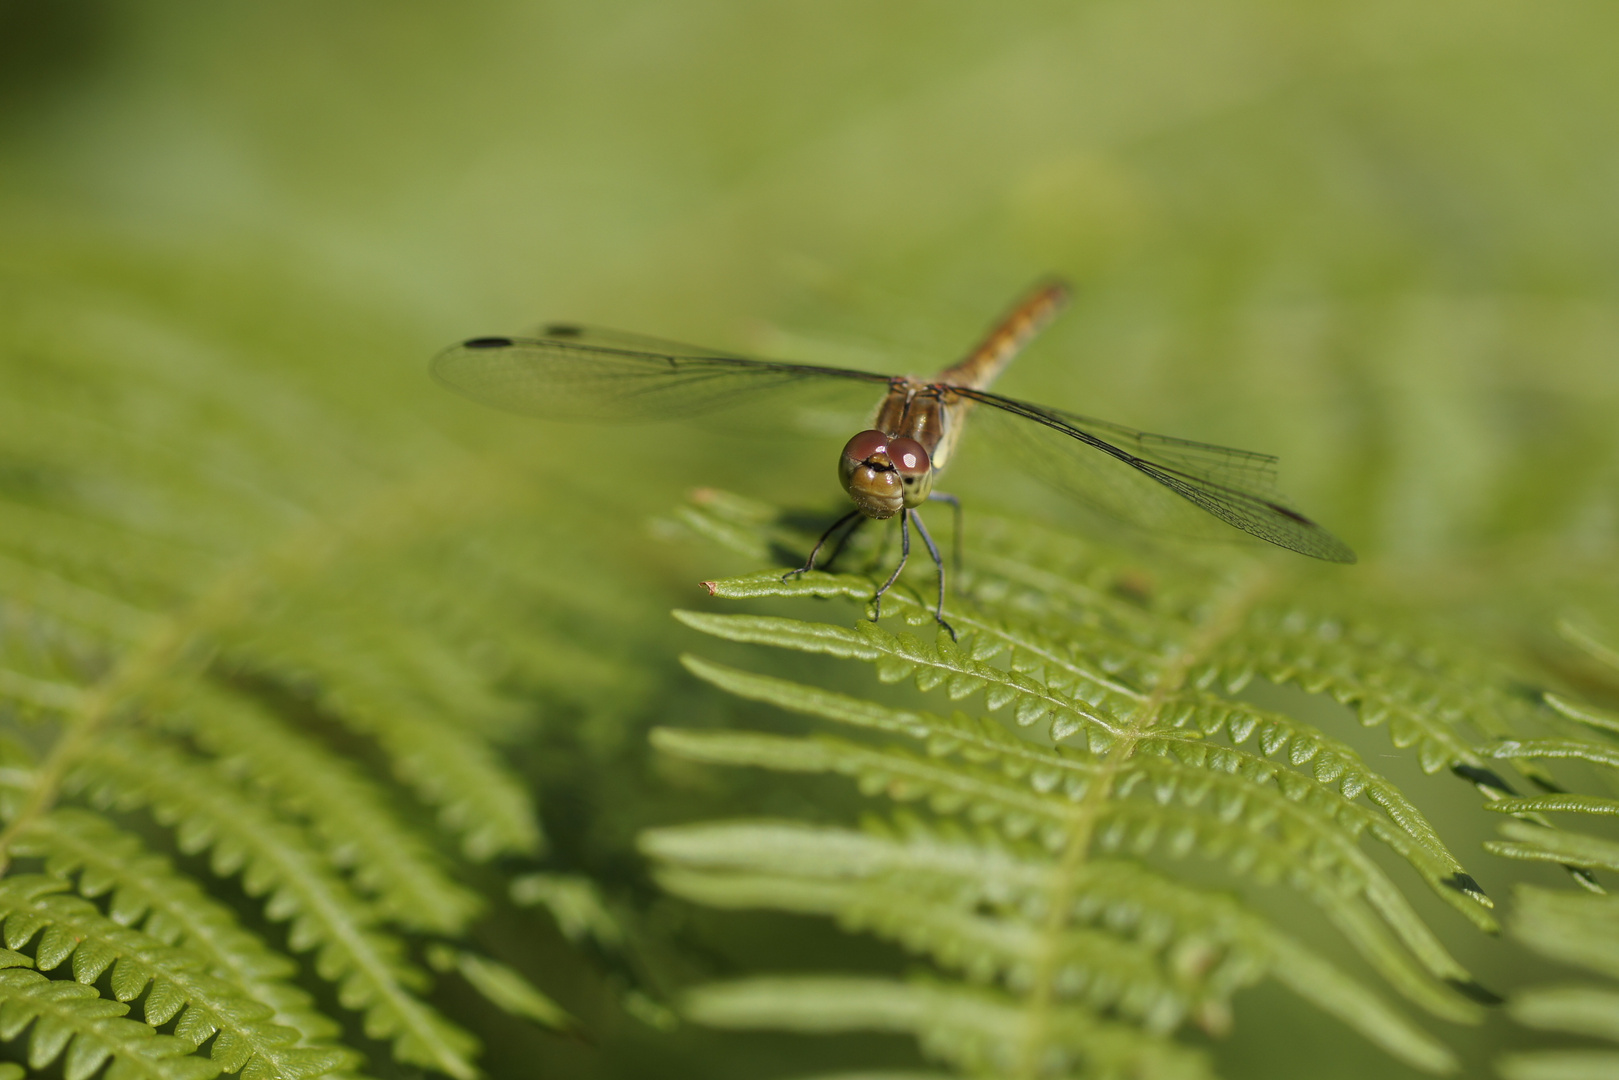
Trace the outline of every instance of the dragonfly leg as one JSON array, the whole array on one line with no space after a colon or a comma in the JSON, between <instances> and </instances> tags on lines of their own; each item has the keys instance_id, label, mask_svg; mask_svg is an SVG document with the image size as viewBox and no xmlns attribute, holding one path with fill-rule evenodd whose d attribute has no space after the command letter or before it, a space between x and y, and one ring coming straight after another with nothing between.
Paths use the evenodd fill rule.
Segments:
<instances>
[{"instance_id":1,"label":"dragonfly leg","mask_svg":"<svg viewBox=\"0 0 1619 1080\"><path fill-rule=\"evenodd\" d=\"M942 614L946 590L946 576L945 567L937 547L927 530L919 514L913 511L912 514L919 534L923 540L938 570L938 595L934 618L949 634L953 641L957 640L956 632L944 618Z\"/></svg>"},{"instance_id":2,"label":"dragonfly leg","mask_svg":"<svg viewBox=\"0 0 1619 1080\"><path fill-rule=\"evenodd\" d=\"M826 558L821 568L829 573L834 563L839 557L853 535L869 519L862 514L856 514L854 521L838 540L830 555ZM839 521L841 522L849 519L849 514Z\"/></svg>"},{"instance_id":3,"label":"dragonfly leg","mask_svg":"<svg viewBox=\"0 0 1619 1080\"><path fill-rule=\"evenodd\" d=\"M963 560L963 520L961 503L958 497L943 493L931 493L928 500L944 502L951 506L953 515L952 554L952 572L959 583L962 572Z\"/></svg>"},{"instance_id":4,"label":"dragonfly leg","mask_svg":"<svg viewBox=\"0 0 1619 1080\"><path fill-rule=\"evenodd\" d=\"M907 508L900 511L901 556L894 570L882 586L877 589L873 599L874 610L873 615L874 622L880 618L882 596L894 585L904 568L908 559L910 547L909 521L912 511Z\"/></svg>"},{"instance_id":5,"label":"dragonfly leg","mask_svg":"<svg viewBox=\"0 0 1619 1080\"><path fill-rule=\"evenodd\" d=\"M823 533L814 546L804 566L788 571L781 576L783 581L803 574L814 569L817 556L830 537L841 527L852 519L860 517L860 511L856 509L839 518Z\"/></svg>"}]
</instances>

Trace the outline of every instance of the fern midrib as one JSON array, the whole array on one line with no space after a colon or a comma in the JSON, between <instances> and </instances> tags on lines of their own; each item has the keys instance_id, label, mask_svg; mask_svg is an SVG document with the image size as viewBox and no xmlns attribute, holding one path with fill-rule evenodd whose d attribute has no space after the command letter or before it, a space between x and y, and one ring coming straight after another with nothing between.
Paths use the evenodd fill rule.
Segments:
<instances>
[{"instance_id":1,"label":"fern midrib","mask_svg":"<svg viewBox=\"0 0 1619 1080\"><path fill-rule=\"evenodd\" d=\"M1270 575L1262 568L1256 568L1230 589L1212 614L1179 652L1169 658L1151 692L1108 751L1094 783L1069 816L1069 838L1054 873L1050 902L1026 1008L1027 1026L1013 1075L1021 1080L1039 1080L1042 1052L1048 1044L1056 997L1056 979L1061 961L1061 941L1069 923L1075 893L1103 809L1111 797L1118 773L1134 753L1136 745L1155 726L1165 703L1184 686L1188 674L1240 627L1243 616L1270 584Z\"/></svg>"}]
</instances>

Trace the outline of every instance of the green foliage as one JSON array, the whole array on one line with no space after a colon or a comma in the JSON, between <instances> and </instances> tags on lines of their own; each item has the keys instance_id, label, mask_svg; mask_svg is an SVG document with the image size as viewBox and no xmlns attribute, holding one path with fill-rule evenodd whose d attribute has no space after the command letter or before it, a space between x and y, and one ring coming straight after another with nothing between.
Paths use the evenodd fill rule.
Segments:
<instances>
[{"instance_id":1,"label":"green foliage","mask_svg":"<svg viewBox=\"0 0 1619 1080\"><path fill-rule=\"evenodd\" d=\"M1520 819L1501 824L1504 839L1485 845L1497 854L1520 860L1551 862L1574 871L1588 893L1556 892L1527 885L1519 886L1513 933L1535 952L1608 978L1605 985L1572 985L1531 988L1515 994L1510 1006L1515 1019L1529 1027L1619 1043L1619 942L1619 899L1605 892L1590 872L1619 870L1619 843L1599 836L1554 828L1548 816L1572 812L1597 818L1619 814L1619 800L1559 791L1535 796L1503 798L1498 791L1489 808ZM1619 731L1619 714L1549 694L1548 701L1563 718L1601 734L1596 738L1553 738L1502 741L1494 747L1494 756L1507 760L1571 759L1601 766L1611 789L1619 767L1619 746L1611 737ZM1515 1054L1502 1060L1500 1072L1510 1080L1576 1080L1613 1075L1619 1064L1619 1050L1567 1049ZM1567 622L1563 634L1612 673L1619 674L1619 653Z\"/></svg>"},{"instance_id":2,"label":"green foliage","mask_svg":"<svg viewBox=\"0 0 1619 1080\"><path fill-rule=\"evenodd\" d=\"M432 972L536 1023L567 1027L575 1023L515 968L463 947L501 879L495 858L518 868L544 851L532 784L507 761L514 741L534 737L533 701L608 713L636 696L636 681L603 652L585 649L597 620L563 589L530 574L536 534L519 469L460 451L456 470L413 438L326 416L290 387L173 363L184 347L163 336L164 309L154 301L143 340L133 314L118 329L120 367L96 364L79 342L41 332L9 359L0 455L5 522L0 560L0 703L12 739L3 749L0 909L7 945L33 970L8 972L0 1014L35 1068L63 1057L68 1076L87 1076L110 1060L113 1075L186 1077L236 1072L256 1080L354 1073L370 1057L466 1079L478 1074L479 1039L434 1001ZM109 423L84 401L48 425L39 423L88 386L121 396L122 422ZM473 548L456 540L466 527L480 530ZM394 450L376 457L377 440L392 436Z\"/></svg>"},{"instance_id":3,"label":"green foliage","mask_svg":"<svg viewBox=\"0 0 1619 1080\"><path fill-rule=\"evenodd\" d=\"M99 998L94 989L75 982L51 981L33 971L15 968L0 972L0 983L5 989L5 1003L0 1008L0 1038L12 1038L30 1030L29 1066L38 1069L51 1065L68 1048L63 1065L64 1075L75 1080L84 1080L112 1060L106 1075L117 1080L128 1078L207 1078L218 1074L218 1065L191 1057L175 1060L195 1047L187 1039L155 1034L149 1025L121 1018L128 1006Z\"/></svg>"},{"instance_id":4,"label":"green foliage","mask_svg":"<svg viewBox=\"0 0 1619 1080\"><path fill-rule=\"evenodd\" d=\"M0 2L0 855L6 864L0 1080L29 1073L536 1076L577 1080L816 1074L917 1078L928 1054L952 1072L1126 1068L1239 1076L1404 1077L1454 1058L1469 1076L1529 1047L1573 1053L1596 999L1524 995L1544 978L1526 942L1572 922L1557 884L1605 885L1614 860L1607 718L1619 700L1611 674L1541 631L1565 611L1615 626L1619 507L1619 205L1610 192L1619 84L1612 5L1511 0L1288 4L1265 0L1036 0L1020 5L694 2L211 5ZM783 564L837 495L830 457L847 430L800 441L771 413L758 434L520 424L435 390L425 364L450 341L572 319L794 360L926 373L955 358L1013 293L1046 272L1076 284L1075 309L1005 375L1007 393L1154 430L1280 454L1284 489L1365 556L1350 573L1138 547L1026 483L970 431L947 482L969 501L960 647L902 598L878 629L826 595L866 602L867 578L726 578L727 612L693 583ZM747 491L676 512L731 552L642 525L695 484ZM1491 1023L1471 971L1545 1027ZM1511 815L1494 859L1476 846L1499 817L1476 807L1479 784ZM812 1025L892 1034L793 1036Z\"/></svg>"},{"instance_id":5,"label":"green foliage","mask_svg":"<svg viewBox=\"0 0 1619 1080\"><path fill-rule=\"evenodd\" d=\"M871 663L880 683L906 682L982 711L925 712L688 658L688 670L730 693L887 739L660 728L652 739L665 752L699 762L851 777L866 795L927 808L851 830L761 821L656 829L642 841L668 890L706 904L832 915L844 926L889 938L978 988L927 981L887 1009L857 1004L883 995L878 984L787 978L700 991L692 1015L724 1026L903 1030L967 1075L1196 1075L1204 1066L1166 1053L1157 1037L1191 1022L1216 1035L1229 1029L1235 991L1273 978L1408 1062L1435 1073L1456 1069L1454 1057L1376 993L1236 898L1164 872L1192 857L1216 861L1232 882L1289 889L1314 907L1394 990L1438 1018L1476 1024L1491 998L1451 956L1359 839L1371 839L1412 867L1435 895L1488 932L1496 928L1487 899L1409 798L1350 747L1300 718L1231 696L1257 672L1358 703L1363 726L1381 726L1430 773L1447 766L1482 767L1470 744L1508 723L1508 686L1458 661L1381 639L1334 590L1287 579L1269 563L1146 557L1054 537L1026 523L978 518L973 541L994 557L973 560L963 599L946 609L960 642L936 629L924 598L904 591L892 600L931 640L864 621L852 627L771 616L681 612L684 623L717 638ZM775 572L708 583L715 597L870 597L868 576L816 573L786 582ZM785 540L764 509L710 495L682 515L686 526L717 537ZM965 1000L1004 1016L1002 1037L954 1038Z\"/></svg>"}]
</instances>

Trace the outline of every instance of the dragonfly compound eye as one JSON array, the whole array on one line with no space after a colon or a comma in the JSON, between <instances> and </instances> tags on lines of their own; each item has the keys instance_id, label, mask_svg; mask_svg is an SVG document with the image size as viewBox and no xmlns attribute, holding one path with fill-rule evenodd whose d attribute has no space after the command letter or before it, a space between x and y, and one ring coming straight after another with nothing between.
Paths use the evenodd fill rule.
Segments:
<instances>
[{"instance_id":1,"label":"dragonfly compound eye","mask_svg":"<svg viewBox=\"0 0 1619 1080\"><path fill-rule=\"evenodd\" d=\"M930 462L927 452L917 441L907 438L900 438L889 441L887 448L887 453L895 469L908 484L926 475L930 470Z\"/></svg>"},{"instance_id":2,"label":"dragonfly compound eye","mask_svg":"<svg viewBox=\"0 0 1619 1080\"><path fill-rule=\"evenodd\" d=\"M855 435L846 444L842 453L842 458L845 463L856 465L867 462L886 452L888 440L886 435L876 430L866 430Z\"/></svg>"},{"instance_id":3,"label":"dragonfly compound eye","mask_svg":"<svg viewBox=\"0 0 1619 1080\"><path fill-rule=\"evenodd\" d=\"M898 438L888 442L887 453L892 465L902 482L904 494L903 500L906 507L917 508L930 497L933 481L933 475L929 455L921 444L909 438Z\"/></svg>"},{"instance_id":4,"label":"dragonfly compound eye","mask_svg":"<svg viewBox=\"0 0 1619 1080\"><path fill-rule=\"evenodd\" d=\"M905 503L900 475L888 458L888 437L878 430L868 430L855 435L844 447L839 463L840 480L859 510L868 517L883 519L897 513Z\"/></svg>"}]
</instances>

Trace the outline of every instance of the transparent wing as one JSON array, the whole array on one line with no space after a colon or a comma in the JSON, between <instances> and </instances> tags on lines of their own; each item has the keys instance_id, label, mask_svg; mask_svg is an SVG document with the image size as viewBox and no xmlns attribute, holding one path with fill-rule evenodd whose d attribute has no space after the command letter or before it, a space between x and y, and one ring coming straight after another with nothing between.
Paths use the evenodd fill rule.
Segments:
<instances>
[{"instance_id":1,"label":"transparent wing","mask_svg":"<svg viewBox=\"0 0 1619 1080\"><path fill-rule=\"evenodd\" d=\"M439 382L471 399L508 411L551 419L603 421L665 420L694 417L759 401L772 391L837 386L887 387L889 376L845 369L775 362L721 355L694 355L681 345L652 350L624 347L634 336L611 334L621 345L603 344L603 332L570 327L571 334L538 338L477 338L447 349L432 360L431 372Z\"/></svg>"},{"instance_id":2,"label":"transparent wing","mask_svg":"<svg viewBox=\"0 0 1619 1080\"><path fill-rule=\"evenodd\" d=\"M1154 434L985 392L957 387L962 396L992 408L976 415L971 425L991 428L983 434L1015 451L1023 467L1046 484L1113 517L1161 531L1206 537L1209 531L1199 526L1210 515L1255 537L1308 556L1339 563L1356 562L1355 553L1338 538L1291 507L1275 489L1275 458L1269 455Z\"/></svg>"},{"instance_id":3,"label":"transparent wing","mask_svg":"<svg viewBox=\"0 0 1619 1080\"><path fill-rule=\"evenodd\" d=\"M706 346L697 346L658 337L586 324L555 322L544 324L538 331L537 338L622 351L643 352L666 355L747 359L744 355Z\"/></svg>"}]
</instances>

